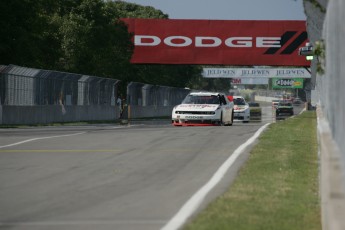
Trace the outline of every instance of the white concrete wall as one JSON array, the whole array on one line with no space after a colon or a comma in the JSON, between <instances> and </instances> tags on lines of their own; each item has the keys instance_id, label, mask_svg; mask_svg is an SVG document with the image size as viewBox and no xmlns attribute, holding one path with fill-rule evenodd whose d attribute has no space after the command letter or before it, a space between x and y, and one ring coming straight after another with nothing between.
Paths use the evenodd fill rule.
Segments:
<instances>
[{"instance_id":1,"label":"white concrete wall","mask_svg":"<svg viewBox=\"0 0 345 230\"><path fill-rule=\"evenodd\" d=\"M345 48L344 44L345 36L345 0L328 0L326 15L322 30L322 38L324 39L326 50L325 60L318 59L324 63L325 70L324 74L318 73L316 76L316 93L318 97L318 132L321 168L320 179L321 202L322 210L322 224L323 230L345 230ZM319 0L320 4L325 5L327 1L323 1ZM316 17L314 14L309 16Z\"/></svg>"}]
</instances>

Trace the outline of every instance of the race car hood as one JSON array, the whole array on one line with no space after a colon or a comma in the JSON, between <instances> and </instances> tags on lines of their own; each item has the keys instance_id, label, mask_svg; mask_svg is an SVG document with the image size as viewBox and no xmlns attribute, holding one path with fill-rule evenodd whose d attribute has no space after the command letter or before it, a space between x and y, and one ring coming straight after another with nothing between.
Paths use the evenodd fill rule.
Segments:
<instances>
[{"instance_id":1,"label":"race car hood","mask_svg":"<svg viewBox=\"0 0 345 230\"><path fill-rule=\"evenodd\" d=\"M247 105L234 105L234 110L237 111L241 111L245 110L249 108Z\"/></svg>"},{"instance_id":2,"label":"race car hood","mask_svg":"<svg viewBox=\"0 0 345 230\"><path fill-rule=\"evenodd\" d=\"M220 105L212 104L182 104L175 107L175 110L184 111L215 111L219 106Z\"/></svg>"}]
</instances>

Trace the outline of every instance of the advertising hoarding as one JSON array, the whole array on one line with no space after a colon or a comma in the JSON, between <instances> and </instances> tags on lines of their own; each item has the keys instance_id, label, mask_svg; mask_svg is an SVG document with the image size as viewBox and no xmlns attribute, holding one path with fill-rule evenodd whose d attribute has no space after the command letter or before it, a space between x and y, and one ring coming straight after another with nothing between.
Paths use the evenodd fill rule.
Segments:
<instances>
[{"instance_id":1,"label":"advertising hoarding","mask_svg":"<svg viewBox=\"0 0 345 230\"><path fill-rule=\"evenodd\" d=\"M280 78L272 78L272 88L275 89L285 88L296 89L302 89L303 87L303 79L301 78L284 79Z\"/></svg>"},{"instance_id":2,"label":"advertising hoarding","mask_svg":"<svg viewBox=\"0 0 345 230\"><path fill-rule=\"evenodd\" d=\"M252 78L263 77L272 78L276 77L285 78L311 78L310 72L303 68L203 68L203 74L202 72L203 77L208 78Z\"/></svg>"},{"instance_id":3,"label":"advertising hoarding","mask_svg":"<svg viewBox=\"0 0 345 230\"><path fill-rule=\"evenodd\" d=\"M298 49L307 42L306 21L280 20L273 21L263 20L193 20L171 19L121 19L127 24L129 32L134 34L133 40L135 47L131 62L136 63L184 64L200 64L245 65L294 66L310 66L310 62L305 60L305 57L298 55Z\"/></svg>"}]
</instances>

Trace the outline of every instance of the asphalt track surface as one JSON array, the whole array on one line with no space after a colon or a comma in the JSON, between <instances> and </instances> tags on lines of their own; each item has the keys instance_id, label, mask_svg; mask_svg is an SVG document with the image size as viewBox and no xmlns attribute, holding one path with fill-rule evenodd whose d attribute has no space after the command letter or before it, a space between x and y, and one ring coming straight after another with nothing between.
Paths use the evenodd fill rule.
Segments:
<instances>
[{"instance_id":1,"label":"asphalt track surface","mask_svg":"<svg viewBox=\"0 0 345 230\"><path fill-rule=\"evenodd\" d=\"M263 125L273 121L271 107L264 107L263 121L244 124L238 121L232 127L172 127L169 121L134 122L124 126L102 125L13 129L0 129L0 229L50 230L63 229L92 229L149 230L160 229L167 224L186 202L191 197L206 183L226 160ZM251 146L237 158L234 165L227 171L225 176L206 197L198 210L202 209L208 203L227 189L235 177L238 170L248 157Z\"/></svg>"}]
</instances>

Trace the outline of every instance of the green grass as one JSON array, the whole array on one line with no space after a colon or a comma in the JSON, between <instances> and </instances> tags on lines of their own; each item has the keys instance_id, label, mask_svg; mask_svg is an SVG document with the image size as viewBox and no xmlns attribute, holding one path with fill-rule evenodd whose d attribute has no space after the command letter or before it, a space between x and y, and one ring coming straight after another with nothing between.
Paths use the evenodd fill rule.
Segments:
<instances>
[{"instance_id":1,"label":"green grass","mask_svg":"<svg viewBox=\"0 0 345 230\"><path fill-rule=\"evenodd\" d=\"M316 125L316 112L308 111L300 115L271 125L262 135L259 142L253 149L249 158L233 184L227 192L213 202L193 220L184 227L188 230L197 229L218 230L231 229L240 230L321 230L320 206L318 180L318 167Z\"/></svg>"}]
</instances>

